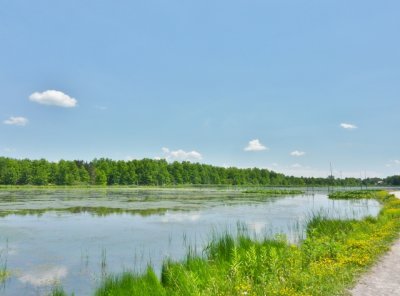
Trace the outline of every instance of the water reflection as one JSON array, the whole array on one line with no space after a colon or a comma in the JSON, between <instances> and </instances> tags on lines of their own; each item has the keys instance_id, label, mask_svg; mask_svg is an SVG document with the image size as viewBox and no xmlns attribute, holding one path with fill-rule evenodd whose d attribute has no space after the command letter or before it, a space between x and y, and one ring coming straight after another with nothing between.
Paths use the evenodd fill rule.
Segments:
<instances>
[{"instance_id":1,"label":"water reflection","mask_svg":"<svg viewBox=\"0 0 400 296\"><path fill-rule=\"evenodd\" d=\"M142 271L149 262L159 271L163 260L167 257L178 260L184 257L189 245L200 252L209 240L213 231L218 233L229 231L236 234L238 222L249 230L253 236L275 235L283 232L293 243L304 235L306 222L314 215L319 214L332 218L361 218L369 215L376 216L381 206L374 200L329 200L325 194L271 198L259 197L250 199L236 193L224 194L208 192L204 196L191 192L175 197L144 199L140 201L125 201L135 195L128 191L108 193L104 197L91 193L85 198L75 191L57 192L53 197L47 190L44 195L41 191L36 195L30 192L29 199L14 195L18 202L3 202L0 206L0 211L13 209L26 210L30 207L40 211L42 215L8 215L0 219L0 243L7 244L8 249L7 268L11 271L11 275L0 293L4 295L45 295L54 282L60 281L68 293L75 292L76 295L89 295L100 282L104 275L125 270ZM101 208L104 213L108 206L131 211L110 211L103 215L94 215L89 211L67 211L71 208ZM49 206L59 211L46 211ZM148 211L146 215L140 215L139 211ZM157 196L153 192L147 196ZM79 196L75 199L68 195ZM162 213L155 210L163 209ZM11 250L16 250L13 255Z\"/></svg>"},{"instance_id":2,"label":"water reflection","mask_svg":"<svg viewBox=\"0 0 400 296\"><path fill-rule=\"evenodd\" d=\"M179 222L193 222L198 221L201 217L202 216L198 213L166 213L161 219L161 221L164 223Z\"/></svg>"},{"instance_id":3,"label":"water reflection","mask_svg":"<svg viewBox=\"0 0 400 296\"><path fill-rule=\"evenodd\" d=\"M21 274L18 278L21 283L26 284L31 284L32 286L39 287L44 286L53 285L58 282L62 279L66 277L68 273L68 269L64 266L37 266L37 267Z\"/></svg>"}]
</instances>

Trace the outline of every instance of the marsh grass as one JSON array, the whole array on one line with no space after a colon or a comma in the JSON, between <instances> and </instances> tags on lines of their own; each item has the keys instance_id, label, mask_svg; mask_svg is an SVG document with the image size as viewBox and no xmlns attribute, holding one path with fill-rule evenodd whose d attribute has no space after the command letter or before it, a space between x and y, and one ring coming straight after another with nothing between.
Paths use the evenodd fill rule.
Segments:
<instances>
[{"instance_id":1,"label":"marsh grass","mask_svg":"<svg viewBox=\"0 0 400 296\"><path fill-rule=\"evenodd\" d=\"M381 194L386 194L386 192L381 190L355 190L353 191L340 191L330 192L329 194L329 198L332 199L370 199L375 198L379 200Z\"/></svg>"},{"instance_id":2,"label":"marsh grass","mask_svg":"<svg viewBox=\"0 0 400 296\"><path fill-rule=\"evenodd\" d=\"M120 275L110 276L105 280L102 286L95 293L95 295L122 295L120 296L129 295L166 295L165 289L161 284L153 270L149 267L144 274L140 275L135 273L127 272Z\"/></svg>"},{"instance_id":3,"label":"marsh grass","mask_svg":"<svg viewBox=\"0 0 400 296\"><path fill-rule=\"evenodd\" d=\"M50 295L53 296L68 296L68 295L60 285L55 285L51 290ZM75 296L75 293L73 293L69 295L74 296Z\"/></svg>"},{"instance_id":4,"label":"marsh grass","mask_svg":"<svg viewBox=\"0 0 400 296\"><path fill-rule=\"evenodd\" d=\"M213 237L201 256L190 252L183 261L175 262L168 260L163 263L160 281L150 266L144 274L126 272L121 275L107 277L95 293L96 296L129 295L273 295L335 295L344 294L347 288L352 285L357 277L376 261L381 254L388 250L389 246L398 235L400 228L400 201L383 191L376 191L372 194L369 192L344 194L340 197L374 198L380 201L383 206L377 218L369 217L359 220L343 220L327 219L317 215L311 218L307 225L306 238L297 245L291 244L282 236L271 239L255 240L243 231L234 236L225 233L219 237ZM332 198L338 198L337 194Z\"/></svg>"},{"instance_id":5,"label":"marsh grass","mask_svg":"<svg viewBox=\"0 0 400 296\"><path fill-rule=\"evenodd\" d=\"M59 286L56 286L52 288L51 295L54 296L67 296L67 295L63 289L63 288Z\"/></svg>"}]
</instances>

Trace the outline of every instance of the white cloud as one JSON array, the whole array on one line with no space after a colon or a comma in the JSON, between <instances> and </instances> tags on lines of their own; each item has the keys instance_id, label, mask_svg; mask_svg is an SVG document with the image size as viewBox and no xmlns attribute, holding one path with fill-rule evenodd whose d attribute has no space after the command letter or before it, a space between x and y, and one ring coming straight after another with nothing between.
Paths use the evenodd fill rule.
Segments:
<instances>
[{"instance_id":1,"label":"white cloud","mask_svg":"<svg viewBox=\"0 0 400 296\"><path fill-rule=\"evenodd\" d=\"M5 123L3 124L12 125L23 126L27 125L28 121L28 119L24 117L15 117L11 116L10 118L2 122Z\"/></svg>"},{"instance_id":2,"label":"white cloud","mask_svg":"<svg viewBox=\"0 0 400 296\"><path fill-rule=\"evenodd\" d=\"M356 125L348 123L341 123L340 126L341 127L345 129L351 129L349 130L353 129L357 129L358 127Z\"/></svg>"},{"instance_id":3,"label":"white cloud","mask_svg":"<svg viewBox=\"0 0 400 296\"><path fill-rule=\"evenodd\" d=\"M294 151L293 151L289 154L292 156L298 157L306 155L305 154L305 152L296 150Z\"/></svg>"},{"instance_id":4,"label":"white cloud","mask_svg":"<svg viewBox=\"0 0 400 296\"><path fill-rule=\"evenodd\" d=\"M30 95L29 99L34 102L45 105L52 105L60 107L69 108L75 107L77 104L77 100L60 91L54 90L46 90L46 91L39 93L41 92L36 92Z\"/></svg>"},{"instance_id":5,"label":"white cloud","mask_svg":"<svg viewBox=\"0 0 400 296\"><path fill-rule=\"evenodd\" d=\"M249 141L248 145L243 149L246 151L260 151L267 150L268 148L262 144L260 143L259 139L255 139L250 141Z\"/></svg>"},{"instance_id":6,"label":"white cloud","mask_svg":"<svg viewBox=\"0 0 400 296\"><path fill-rule=\"evenodd\" d=\"M169 161L173 161L178 160L178 161L191 160L200 160L204 157L198 152L193 150L194 151L189 151L187 152L181 149L176 150L172 152L169 148L163 147L162 150L164 154L165 159Z\"/></svg>"}]
</instances>

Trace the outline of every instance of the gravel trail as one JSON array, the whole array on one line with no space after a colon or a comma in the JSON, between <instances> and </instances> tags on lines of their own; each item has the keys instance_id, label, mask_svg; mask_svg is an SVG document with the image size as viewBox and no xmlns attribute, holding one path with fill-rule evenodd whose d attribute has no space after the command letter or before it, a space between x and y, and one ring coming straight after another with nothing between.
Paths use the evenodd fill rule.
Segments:
<instances>
[{"instance_id":1,"label":"gravel trail","mask_svg":"<svg viewBox=\"0 0 400 296\"><path fill-rule=\"evenodd\" d=\"M372 269L363 276L352 290L350 291L352 296L373 296L400 295L400 239L398 239L392 246L389 252L382 257ZM400 199L400 191L395 192L390 192Z\"/></svg>"}]
</instances>

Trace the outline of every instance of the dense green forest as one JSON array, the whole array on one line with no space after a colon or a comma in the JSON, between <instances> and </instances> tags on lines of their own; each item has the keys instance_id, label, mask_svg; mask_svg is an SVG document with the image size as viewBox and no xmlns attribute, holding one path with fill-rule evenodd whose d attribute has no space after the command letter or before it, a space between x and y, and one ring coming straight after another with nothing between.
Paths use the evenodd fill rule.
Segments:
<instances>
[{"instance_id":1,"label":"dense green forest","mask_svg":"<svg viewBox=\"0 0 400 296\"><path fill-rule=\"evenodd\" d=\"M379 183L383 185L400 185L400 176L392 176L382 180L377 178L373 178L362 180L354 178L336 179L332 177L322 178L286 176L270 170L255 168L241 169L233 167L225 168L205 164L186 162L177 162L169 163L165 160L159 160L147 159L126 161L106 159L95 159L90 162L76 160L72 161L61 160L57 162L50 162L44 159L36 160L22 159L24 160L0 157L0 185L155 185L160 186L165 185L206 184L213 185L242 185L287 186L348 186L375 185Z\"/></svg>"}]
</instances>

